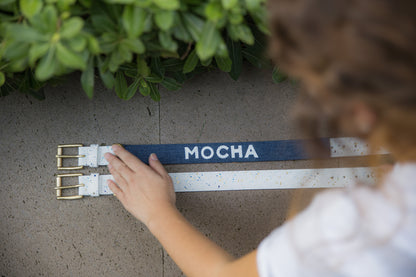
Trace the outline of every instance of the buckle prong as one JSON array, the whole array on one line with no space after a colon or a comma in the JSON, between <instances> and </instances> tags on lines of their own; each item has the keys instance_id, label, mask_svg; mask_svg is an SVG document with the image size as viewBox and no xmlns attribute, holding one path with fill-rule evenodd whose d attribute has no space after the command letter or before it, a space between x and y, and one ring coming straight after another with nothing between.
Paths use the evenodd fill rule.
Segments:
<instances>
[{"instance_id":1,"label":"buckle prong","mask_svg":"<svg viewBox=\"0 0 416 277\"><path fill-rule=\"evenodd\" d=\"M84 155L64 155L63 152L63 148L75 148L84 146L81 144L61 144L63 145L58 145L56 159L57 157L57 169L60 170L76 170L83 169L83 166L77 166L63 167L62 159L67 158L81 158L86 156Z\"/></svg>"},{"instance_id":2,"label":"buckle prong","mask_svg":"<svg viewBox=\"0 0 416 277\"><path fill-rule=\"evenodd\" d=\"M84 197L81 195L66 196L62 196L62 189L66 189L73 188L82 187L85 185L83 184L74 185L68 186L62 186L62 178L65 177L76 177L83 176L83 174L81 173L70 173L66 174L58 174L56 180L57 181L55 189L56 191L56 195L58 200L69 200L80 199Z\"/></svg>"}]
</instances>

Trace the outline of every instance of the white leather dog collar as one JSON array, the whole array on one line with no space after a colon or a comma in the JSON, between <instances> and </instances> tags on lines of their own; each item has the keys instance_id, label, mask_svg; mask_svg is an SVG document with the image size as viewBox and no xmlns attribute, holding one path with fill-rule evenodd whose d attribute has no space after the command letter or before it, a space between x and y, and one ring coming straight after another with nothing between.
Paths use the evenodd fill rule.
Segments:
<instances>
[{"instance_id":1,"label":"white leather dog collar","mask_svg":"<svg viewBox=\"0 0 416 277\"><path fill-rule=\"evenodd\" d=\"M175 191L180 192L213 191L238 190L279 189L312 188L336 188L349 187L357 183L375 183L375 175L372 168L362 167L356 168L335 168L313 169L270 170L246 171L193 172L181 173L173 173L169 174L172 179ZM114 180L111 175L102 175L95 173L85 176L80 173L62 174L57 176L57 199L78 199L84 196L91 196L96 197L102 195L109 195L113 194L106 183L108 179ZM69 186L62 186L62 177L78 177L79 185ZM70 196L61 196L61 190L67 188L78 188L78 195Z\"/></svg>"}]
</instances>

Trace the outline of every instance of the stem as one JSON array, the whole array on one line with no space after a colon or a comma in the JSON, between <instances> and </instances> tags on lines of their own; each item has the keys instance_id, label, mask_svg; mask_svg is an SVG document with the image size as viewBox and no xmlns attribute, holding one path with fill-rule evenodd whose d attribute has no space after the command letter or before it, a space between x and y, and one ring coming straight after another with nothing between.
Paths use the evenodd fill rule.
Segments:
<instances>
[{"instance_id":1,"label":"stem","mask_svg":"<svg viewBox=\"0 0 416 277\"><path fill-rule=\"evenodd\" d=\"M192 43L191 41L189 44L188 42L188 46L186 51L180 58L180 60L184 60L189 54L191 49Z\"/></svg>"}]
</instances>

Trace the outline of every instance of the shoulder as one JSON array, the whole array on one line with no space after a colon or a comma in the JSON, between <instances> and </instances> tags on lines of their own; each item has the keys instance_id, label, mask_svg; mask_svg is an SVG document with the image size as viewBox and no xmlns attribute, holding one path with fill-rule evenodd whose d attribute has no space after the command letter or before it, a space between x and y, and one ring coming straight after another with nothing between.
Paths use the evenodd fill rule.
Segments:
<instances>
[{"instance_id":1,"label":"shoulder","mask_svg":"<svg viewBox=\"0 0 416 277\"><path fill-rule=\"evenodd\" d=\"M260 244L257 254L257 261L260 276L284 276L288 275L297 276L304 276L306 270L310 276L316 276L311 273L316 272L317 276L324 273L322 271L325 267L320 261L329 255L331 251L334 251L332 242L341 242L354 235L360 219L358 210L352 198L345 191L340 190L326 191L316 196L310 206L296 217L275 230ZM321 268L317 268L313 266L317 260Z\"/></svg>"},{"instance_id":2,"label":"shoulder","mask_svg":"<svg viewBox=\"0 0 416 277\"><path fill-rule=\"evenodd\" d=\"M306 271L309 276L322 276L336 268L340 269L342 265L351 264L358 265L360 256L376 251L373 246L384 247L389 251L393 248L399 248L411 254L411 247L406 247L414 237L416 209L416 164L399 165L394 167L379 189L360 186L343 190L328 190L316 196L310 206L296 217L271 233L260 245L258 249L257 258L260 276L278 276L287 271L293 276L304 276ZM380 261L380 266L384 263Z\"/></svg>"}]
</instances>

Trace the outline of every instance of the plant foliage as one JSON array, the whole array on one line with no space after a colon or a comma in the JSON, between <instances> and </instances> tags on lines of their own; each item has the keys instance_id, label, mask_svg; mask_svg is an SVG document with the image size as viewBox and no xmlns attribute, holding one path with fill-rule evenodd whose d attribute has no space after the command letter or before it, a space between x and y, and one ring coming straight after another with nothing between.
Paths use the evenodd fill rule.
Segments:
<instances>
[{"instance_id":1,"label":"plant foliage","mask_svg":"<svg viewBox=\"0 0 416 277\"><path fill-rule=\"evenodd\" d=\"M268 33L264 0L102 0L0 0L0 96L4 96L15 90L43 99L43 86L58 77L78 70L82 72L80 81L88 98L93 98L95 75L99 76L106 87L114 90L120 98L128 100L138 92L145 96L149 96L157 102L160 98L158 84L172 91L180 89L184 82L196 74L216 67L228 73L235 81L240 76L243 58L258 68L270 63L264 56L265 38ZM273 80L280 81L284 79L276 69L273 73Z\"/></svg>"}]
</instances>

